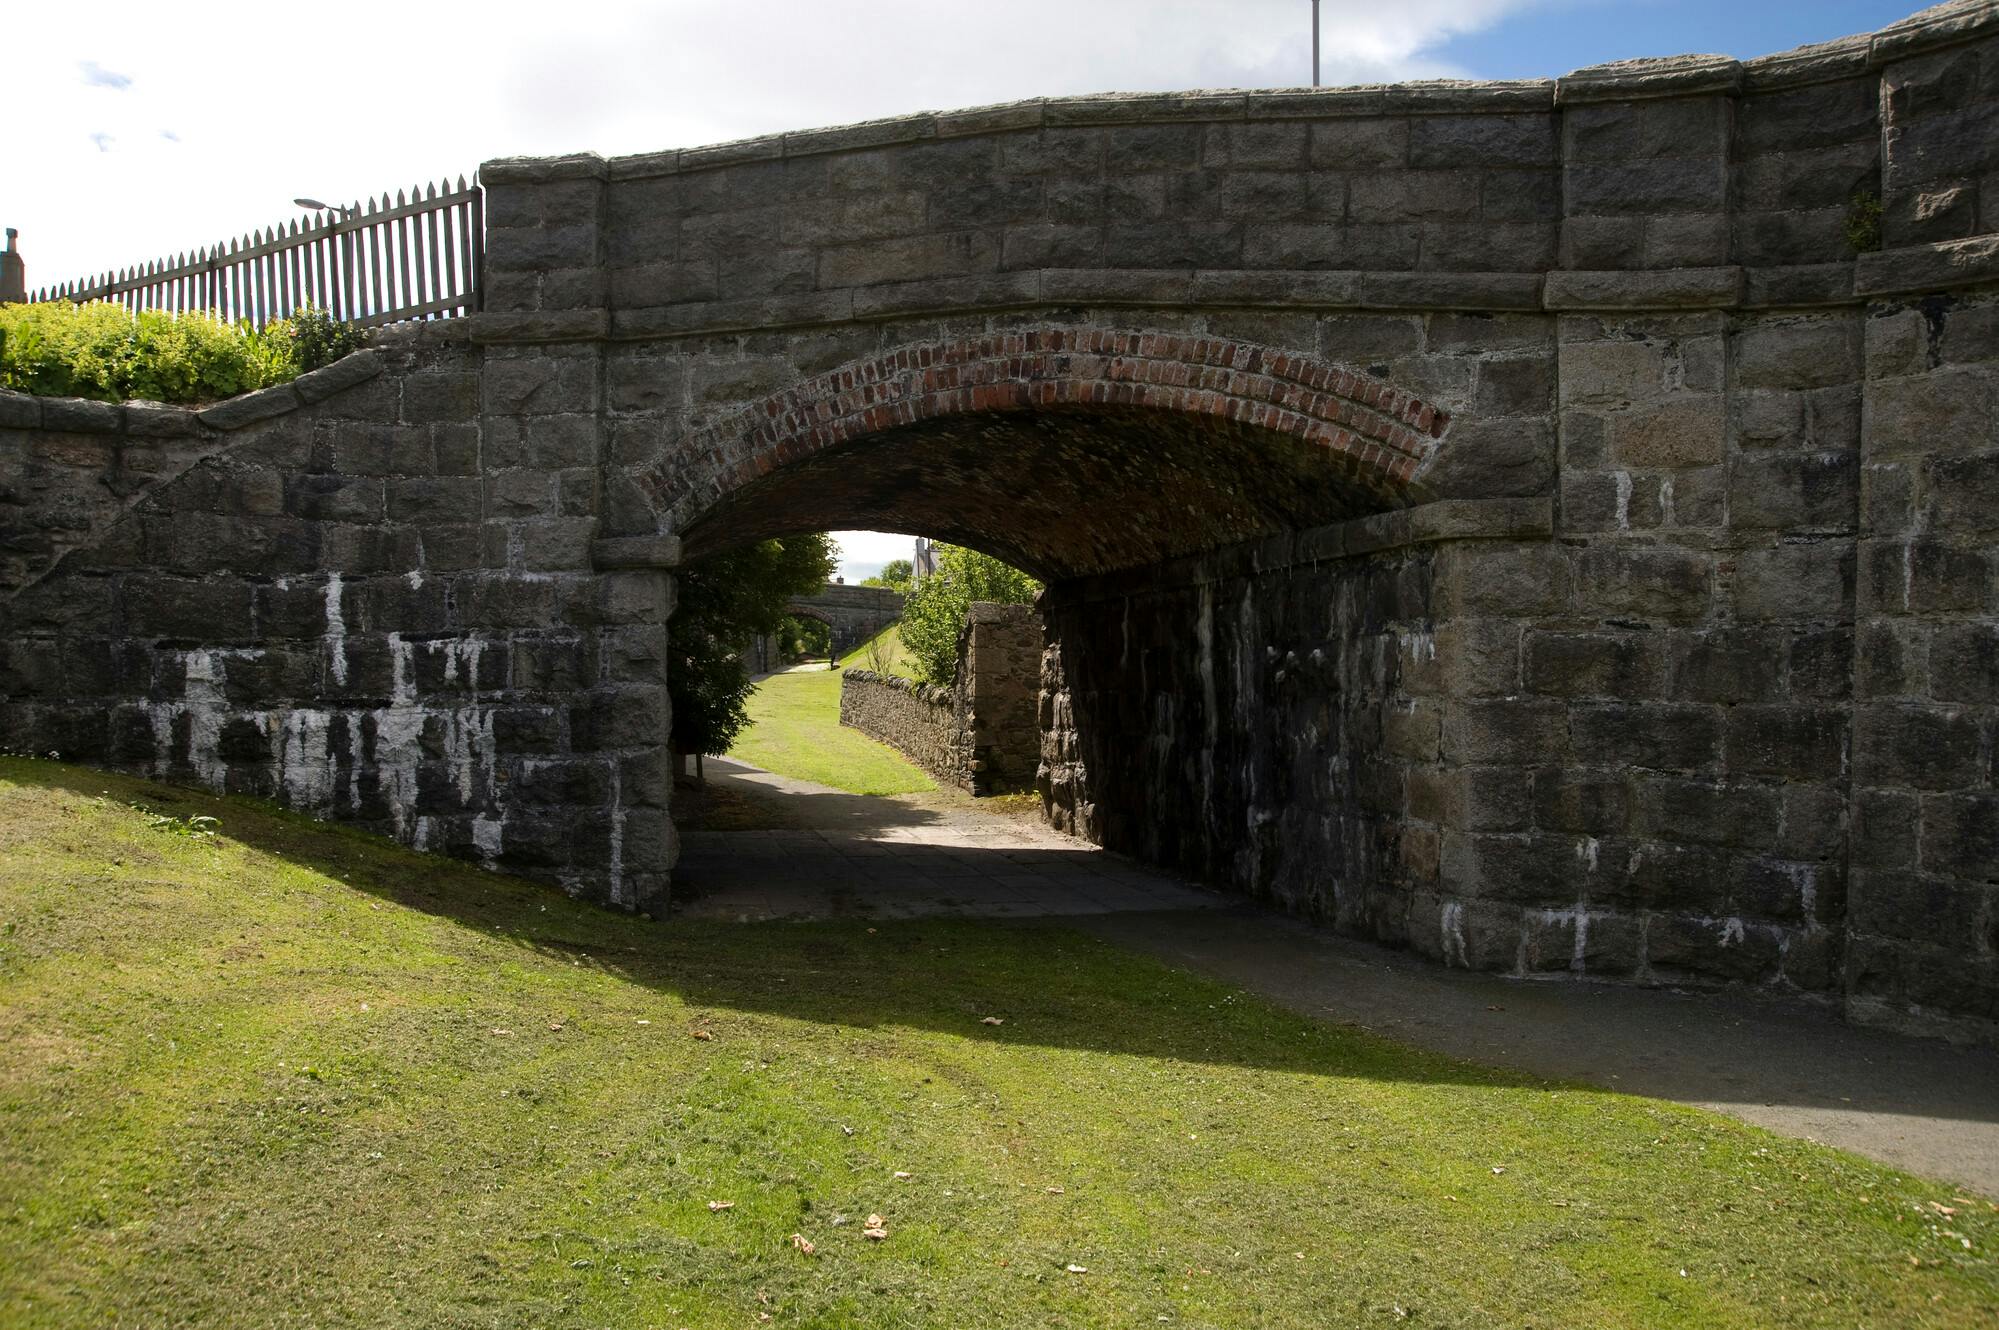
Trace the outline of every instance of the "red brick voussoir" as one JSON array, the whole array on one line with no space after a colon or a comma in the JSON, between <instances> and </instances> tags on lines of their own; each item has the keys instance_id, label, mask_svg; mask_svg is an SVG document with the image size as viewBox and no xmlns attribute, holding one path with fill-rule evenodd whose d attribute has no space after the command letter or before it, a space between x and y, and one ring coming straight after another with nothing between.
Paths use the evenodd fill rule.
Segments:
<instances>
[{"instance_id":1,"label":"red brick voussoir","mask_svg":"<svg viewBox=\"0 0 1999 1330\"><path fill-rule=\"evenodd\" d=\"M905 347L814 376L699 431L668 455L695 460L694 470L668 475L656 467L644 484L677 528L744 484L819 452L875 433L951 416L1059 409L1139 409L1221 419L1287 436L1316 447L1344 478L1395 505L1406 501L1413 483L1432 456L1450 421L1444 411L1366 375L1297 353L1219 337L1097 328L1049 328L1010 331Z\"/></svg>"}]
</instances>

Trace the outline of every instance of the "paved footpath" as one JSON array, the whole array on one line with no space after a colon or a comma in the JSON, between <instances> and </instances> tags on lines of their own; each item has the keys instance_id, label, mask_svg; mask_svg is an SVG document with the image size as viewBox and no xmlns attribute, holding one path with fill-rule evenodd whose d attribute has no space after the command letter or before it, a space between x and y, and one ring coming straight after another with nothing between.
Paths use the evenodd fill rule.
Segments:
<instances>
[{"instance_id":1,"label":"paved footpath","mask_svg":"<svg viewBox=\"0 0 1999 1330\"><path fill-rule=\"evenodd\" d=\"M1999 1198L1999 1053L1850 1027L1814 1008L1741 994L1694 993L1548 980L1517 980L1445 969L1406 954L1342 938L1197 888L1021 818L986 814L960 798L856 796L710 758L710 779L720 791L775 814L789 830L687 831L675 882L696 896L678 915L727 919L957 916L1049 920L1256 992L1307 1016L1355 1025L1446 1054L1714 1109L1778 1132L1821 1141Z\"/></svg>"}]
</instances>

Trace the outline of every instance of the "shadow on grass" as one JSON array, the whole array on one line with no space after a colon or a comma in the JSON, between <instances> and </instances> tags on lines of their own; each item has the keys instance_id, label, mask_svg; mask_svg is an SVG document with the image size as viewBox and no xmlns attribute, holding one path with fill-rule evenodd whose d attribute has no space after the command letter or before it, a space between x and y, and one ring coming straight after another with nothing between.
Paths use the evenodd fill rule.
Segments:
<instances>
[{"instance_id":1,"label":"shadow on grass","mask_svg":"<svg viewBox=\"0 0 1999 1330\"><path fill-rule=\"evenodd\" d=\"M378 836L313 820L263 803L40 761L0 758L0 779L221 820L220 837L345 880L345 885L568 963L578 962L703 1008L759 1013L865 1029L898 1025L1027 1046L1086 1049L1195 1062L1402 1082L1542 1086L1619 1067L1616 1089L1693 1102L1779 1102L1868 1113L1977 1122L1999 1122L1999 1057L1852 1027L1818 1015L1782 1015L1738 994L1696 999L1617 986L1514 982L1433 967L1238 912L1090 917L1087 928L1172 956L1189 939L1241 947L1235 976L1311 1015L1330 1005L1284 994L1286 983L1368 972L1374 1000L1391 990L1399 1012L1462 1025L1506 1026L1490 1055L1541 1069L1561 1081L1464 1062L1465 1046L1439 1042L1458 1056L1414 1050L1355 1028L1330 1029L1322 1039L1299 1039L1296 1024L1239 1001L1232 988L1187 976L1047 919L1023 924L945 919L803 923L650 922L589 907L544 886L401 848ZM926 820L936 813L904 806L865 814ZM1552 1040L1531 1023L1553 1013L1560 1030ZM1513 1017L1487 1016L1500 996ZM1595 1061L1574 1051L1579 1042L1597 1049Z\"/></svg>"},{"instance_id":2,"label":"shadow on grass","mask_svg":"<svg viewBox=\"0 0 1999 1330\"><path fill-rule=\"evenodd\" d=\"M1537 1086L1545 1081L1399 1047L1365 1032L1330 1028L1322 1038L1300 1039L1296 1022L1259 1005L1244 1005L1240 1021L1218 1016L1244 1001L1236 992L1076 933L967 920L731 923L647 920L590 907L549 888L438 856L409 851L373 834L322 822L263 802L37 760L0 759L0 781L129 803L178 817L214 816L217 838L344 880L340 884L570 964L577 963L680 998L696 1009L751 1012L859 1028L908 1027L1025 1046L1056 1047L1296 1072L1418 1082Z\"/></svg>"}]
</instances>

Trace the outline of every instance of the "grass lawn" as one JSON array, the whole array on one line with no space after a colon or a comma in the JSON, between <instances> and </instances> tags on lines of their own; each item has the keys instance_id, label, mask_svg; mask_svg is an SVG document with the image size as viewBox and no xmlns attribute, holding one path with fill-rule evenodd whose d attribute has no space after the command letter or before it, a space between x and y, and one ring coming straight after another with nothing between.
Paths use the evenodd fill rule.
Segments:
<instances>
[{"instance_id":1,"label":"grass lawn","mask_svg":"<svg viewBox=\"0 0 1999 1330\"><path fill-rule=\"evenodd\" d=\"M956 923L695 926L606 915L541 889L271 810L48 763L0 760L0 1326L480 1327L1607 1326L1992 1326L1999 1311L1993 1208L1881 1167L1702 1112L1480 1069L1289 1015L1250 997L1060 930ZM212 838L174 832L198 814L221 819ZM184 820L155 827L133 804Z\"/></svg>"},{"instance_id":2,"label":"grass lawn","mask_svg":"<svg viewBox=\"0 0 1999 1330\"><path fill-rule=\"evenodd\" d=\"M901 639L899 623L890 625L842 657L843 666L914 679L921 677L913 656Z\"/></svg>"},{"instance_id":3,"label":"grass lawn","mask_svg":"<svg viewBox=\"0 0 1999 1330\"><path fill-rule=\"evenodd\" d=\"M890 747L839 724L840 674L826 669L771 675L758 684L750 700L751 725L740 735L730 754L772 772L860 794L887 795L934 791L938 786L929 776Z\"/></svg>"}]
</instances>

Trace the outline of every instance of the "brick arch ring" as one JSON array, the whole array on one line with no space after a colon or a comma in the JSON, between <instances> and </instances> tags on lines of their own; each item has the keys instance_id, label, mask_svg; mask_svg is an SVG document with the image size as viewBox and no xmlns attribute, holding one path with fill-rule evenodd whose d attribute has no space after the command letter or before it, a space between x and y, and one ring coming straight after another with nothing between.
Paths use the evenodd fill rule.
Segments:
<instances>
[{"instance_id":1,"label":"brick arch ring","mask_svg":"<svg viewBox=\"0 0 1999 1330\"><path fill-rule=\"evenodd\" d=\"M686 436L666 454L689 460L681 469L656 463L638 478L667 530L684 530L719 501L756 480L818 453L868 436L950 416L1060 409L1131 409L1170 412L1265 430L1316 448L1341 477L1391 508L1418 502L1420 483L1451 419L1443 410L1367 375L1302 354L1233 339L1193 334L1067 327L1019 330L909 345L817 375Z\"/></svg>"}]
</instances>

